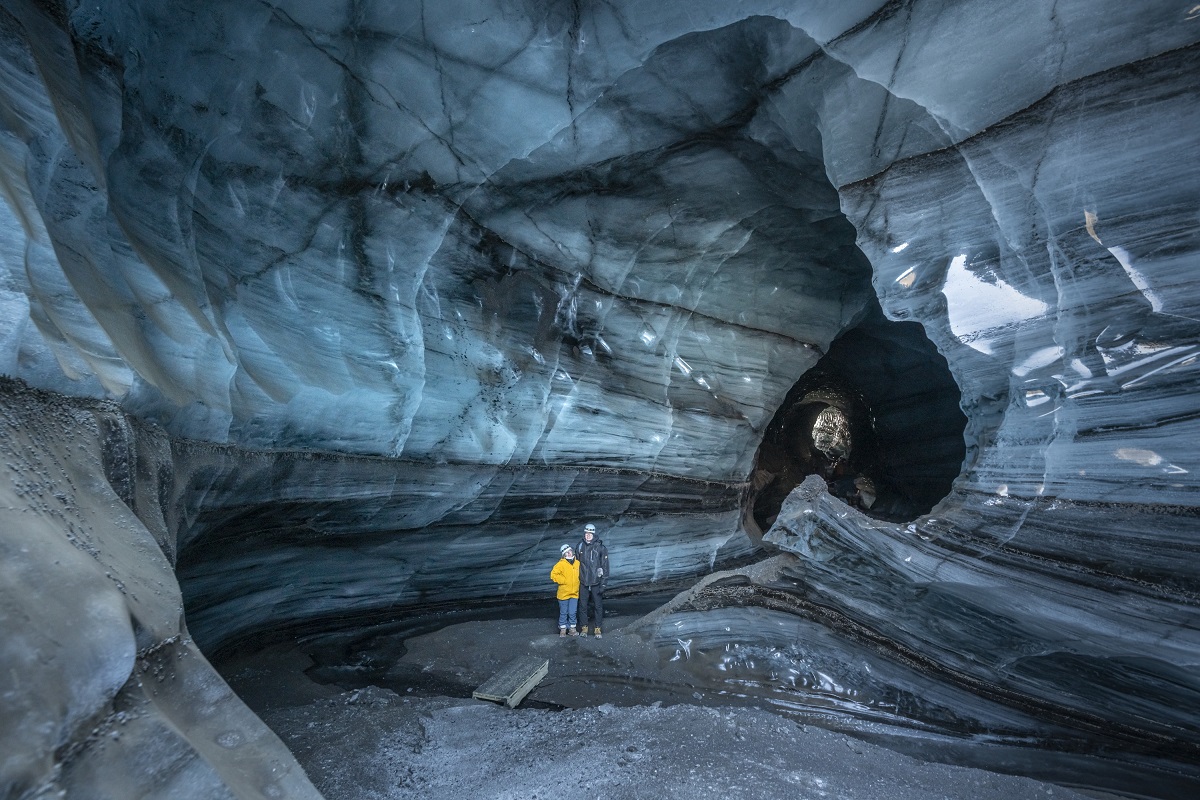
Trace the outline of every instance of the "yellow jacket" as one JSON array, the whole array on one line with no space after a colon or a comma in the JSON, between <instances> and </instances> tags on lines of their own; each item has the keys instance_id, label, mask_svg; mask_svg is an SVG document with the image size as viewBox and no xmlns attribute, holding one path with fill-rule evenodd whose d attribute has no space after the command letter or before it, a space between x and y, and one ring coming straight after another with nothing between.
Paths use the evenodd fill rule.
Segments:
<instances>
[{"instance_id":1,"label":"yellow jacket","mask_svg":"<svg viewBox=\"0 0 1200 800\"><path fill-rule=\"evenodd\" d=\"M550 574L551 580L558 584L557 599L562 600L579 597L579 582L580 563L577 558L569 563L565 558L557 561Z\"/></svg>"}]
</instances>

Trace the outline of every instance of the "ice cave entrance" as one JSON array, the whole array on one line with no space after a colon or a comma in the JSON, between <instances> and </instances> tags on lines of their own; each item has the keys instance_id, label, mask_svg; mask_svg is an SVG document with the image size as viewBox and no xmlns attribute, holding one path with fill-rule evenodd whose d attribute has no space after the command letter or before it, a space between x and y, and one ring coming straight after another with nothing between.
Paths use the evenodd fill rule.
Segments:
<instances>
[{"instance_id":1,"label":"ice cave entrance","mask_svg":"<svg viewBox=\"0 0 1200 800\"><path fill-rule=\"evenodd\" d=\"M892 521L908 521L930 511L948 492L964 466L966 418L960 407L961 394L944 358L917 323L889 321L878 311L836 340L826 355L793 386L768 426L759 449L753 483L756 489L752 502L754 520L764 532L771 526L789 492L811 474L825 478L831 494L871 516Z\"/></svg>"}]
</instances>

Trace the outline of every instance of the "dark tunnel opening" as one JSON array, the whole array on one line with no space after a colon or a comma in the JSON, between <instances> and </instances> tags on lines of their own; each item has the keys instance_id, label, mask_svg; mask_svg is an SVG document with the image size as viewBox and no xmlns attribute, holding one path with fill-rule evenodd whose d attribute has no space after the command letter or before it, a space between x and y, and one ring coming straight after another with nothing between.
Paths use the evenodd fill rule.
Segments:
<instances>
[{"instance_id":1,"label":"dark tunnel opening","mask_svg":"<svg viewBox=\"0 0 1200 800\"><path fill-rule=\"evenodd\" d=\"M890 322L877 307L867 319L835 340L827 354L792 387L767 428L759 450L752 485L758 487L751 501L754 520L764 532L773 524L787 495L810 474L824 478L831 494L875 518L891 521L910 521L930 511L947 494L961 470L966 451L964 433L967 420L960 407L961 394L945 360L917 322Z\"/></svg>"}]
</instances>

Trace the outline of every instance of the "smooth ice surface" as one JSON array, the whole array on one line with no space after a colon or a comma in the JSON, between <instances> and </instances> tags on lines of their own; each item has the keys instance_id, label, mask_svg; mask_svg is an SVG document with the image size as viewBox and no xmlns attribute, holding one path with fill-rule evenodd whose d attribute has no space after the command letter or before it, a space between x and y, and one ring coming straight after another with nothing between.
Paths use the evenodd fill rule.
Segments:
<instances>
[{"instance_id":1,"label":"smooth ice surface","mask_svg":"<svg viewBox=\"0 0 1200 800\"><path fill-rule=\"evenodd\" d=\"M611 544L621 591L688 579L757 553L754 495L767 484L758 447L791 388L877 315L917 325L944 359L958 394L922 401L936 382L901 359L862 362L895 446L887 469L936 476L904 482L927 509L953 474L950 492L912 525L884 523L805 491L811 519L780 512L770 539L800 559L788 577L749 592L798 624L753 614L749 646L789 652L780 636L816 641L840 664L864 641L908 666L868 689L892 704L897 735L929 723L952 698L979 697L962 718L934 720L948 731L1028 736L1047 752L1091 747L1114 763L1161 775L1136 789L1157 797L1194 784L1198 758L1197 525L1200 196L1200 13L1174 0L743 2L239 2L0 0L0 371L48 392L115 401L103 414L6 384L3 712L30 735L6 753L0 777L18 789L191 764L187 784L250 797L197 726L246 713L230 696L182 682L155 700L130 682L144 671L137 653L168 641L209 679L187 630L207 649L455 601L483 603L544 592L545 555L593 519ZM126 745L94 747L97 720L116 719L122 697L159 706ZM728 591L678 620L719 641ZM966 418L961 451L944 411L956 401ZM267 744L246 749L267 772L284 757ZM720 682L718 663L698 660L696 680ZM180 738L157 736L160 716Z\"/></svg>"}]
</instances>

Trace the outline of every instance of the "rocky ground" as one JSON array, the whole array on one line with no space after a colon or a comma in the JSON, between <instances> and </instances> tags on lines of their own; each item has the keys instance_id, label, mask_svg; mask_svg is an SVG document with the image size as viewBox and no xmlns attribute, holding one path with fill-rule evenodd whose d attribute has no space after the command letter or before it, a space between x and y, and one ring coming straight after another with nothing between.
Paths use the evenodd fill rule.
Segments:
<instances>
[{"instance_id":1,"label":"rocky ground","mask_svg":"<svg viewBox=\"0 0 1200 800\"><path fill-rule=\"evenodd\" d=\"M637 617L614 612L603 639L559 639L549 617L471 620L420 633L428 624L361 639L280 645L218 664L230 683L291 748L315 784L329 800L516 798L821 798L917 800L1011 800L1085 797L1064 787L986 771L924 762L842 733L783 717L776 713L650 679L662 666L659 652L637 630ZM542 655L550 661L550 673L516 710L469 698L471 691L517 655Z\"/></svg>"}]
</instances>

